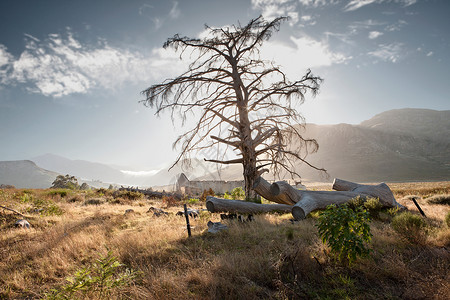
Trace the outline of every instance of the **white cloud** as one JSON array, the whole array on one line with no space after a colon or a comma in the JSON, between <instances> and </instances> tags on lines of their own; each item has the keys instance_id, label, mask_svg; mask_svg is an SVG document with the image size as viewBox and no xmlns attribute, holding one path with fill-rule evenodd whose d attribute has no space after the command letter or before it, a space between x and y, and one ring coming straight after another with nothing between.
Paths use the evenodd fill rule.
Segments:
<instances>
[{"instance_id":1,"label":"white cloud","mask_svg":"<svg viewBox=\"0 0 450 300\"><path fill-rule=\"evenodd\" d=\"M383 33L378 31L371 31L369 34L369 39L375 39L382 35L383 35Z\"/></svg>"},{"instance_id":2,"label":"white cloud","mask_svg":"<svg viewBox=\"0 0 450 300\"><path fill-rule=\"evenodd\" d=\"M262 58L266 59L273 60L283 68L287 72L289 76L296 77L308 68L313 68L324 67L344 63L352 58L341 53L337 53L330 50L329 45L323 41L319 41L307 36L298 38L291 37L294 47L274 42L268 42L262 47L261 52Z\"/></svg>"},{"instance_id":3,"label":"white cloud","mask_svg":"<svg viewBox=\"0 0 450 300\"><path fill-rule=\"evenodd\" d=\"M173 19L177 19L180 15L180 11L178 7L179 3L178 1L174 1L173 4L173 5L169 13L169 16Z\"/></svg>"},{"instance_id":4,"label":"white cloud","mask_svg":"<svg viewBox=\"0 0 450 300\"><path fill-rule=\"evenodd\" d=\"M95 88L100 88L111 91L126 83L149 82L156 78L161 79L162 76L167 76L173 72L179 72L185 68L185 64L181 63L177 55L171 50L154 49L148 56L125 49L113 47L104 42L96 47L84 45L74 38L69 31L67 38L57 34L51 34L48 39L42 42L31 37L26 42L25 49L17 59L7 52L6 48L0 44L0 83L25 84L30 92L42 94L46 96L60 97L76 93L86 93Z\"/></svg>"},{"instance_id":5,"label":"white cloud","mask_svg":"<svg viewBox=\"0 0 450 300\"><path fill-rule=\"evenodd\" d=\"M287 16L290 18L289 23L291 25L298 23L299 19L296 9L297 2L290 0L252 0L252 8L255 10L259 10L264 18L268 20L272 20L280 16Z\"/></svg>"},{"instance_id":6,"label":"white cloud","mask_svg":"<svg viewBox=\"0 0 450 300\"><path fill-rule=\"evenodd\" d=\"M339 2L339 0L299 0L299 1L303 6L316 7L328 5L335 4Z\"/></svg>"},{"instance_id":7,"label":"white cloud","mask_svg":"<svg viewBox=\"0 0 450 300\"><path fill-rule=\"evenodd\" d=\"M344 11L354 11L362 7L375 3L392 2L392 0L352 0L345 6ZM418 1L416 0L394 0L393 2L401 4L405 6L409 6L414 4Z\"/></svg>"},{"instance_id":8,"label":"white cloud","mask_svg":"<svg viewBox=\"0 0 450 300\"><path fill-rule=\"evenodd\" d=\"M377 50L368 53L369 55L380 59L384 61L389 61L394 63L398 61L401 57L401 54L403 49L402 44L398 43L393 43L391 44L381 44Z\"/></svg>"}]
</instances>

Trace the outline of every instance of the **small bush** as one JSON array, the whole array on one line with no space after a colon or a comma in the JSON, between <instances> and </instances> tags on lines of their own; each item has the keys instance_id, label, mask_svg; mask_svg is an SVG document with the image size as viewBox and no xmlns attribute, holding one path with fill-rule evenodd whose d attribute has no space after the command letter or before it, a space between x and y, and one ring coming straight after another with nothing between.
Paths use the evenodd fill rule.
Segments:
<instances>
[{"instance_id":1,"label":"small bush","mask_svg":"<svg viewBox=\"0 0 450 300\"><path fill-rule=\"evenodd\" d=\"M55 203L51 200L49 200L38 198L33 197L29 195L31 200L27 201L32 205L27 210L28 212L33 213L38 213L45 216L57 215L61 215L63 214L63 210Z\"/></svg>"},{"instance_id":2,"label":"small bush","mask_svg":"<svg viewBox=\"0 0 450 300\"><path fill-rule=\"evenodd\" d=\"M58 195L62 198L66 197L68 194L68 190L64 189L54 189L49 191L48 190L47 195L51 196L55 196Z\"/></svg>"},{"instance_id":3,"label":"small bush","mask_svg":"<svg viewBox=\"0 0 450 300\"><path fill-rule=\"evenodd\" d=\"M171 196L163 196L162 201L163 206L166 208L177 206L179 203L179 202L175 197Z\"/></svg>"},{"instance_id":4,"label":"small bush","mask_svg":"<svg viewBox=\"0 0 450 300\"><path fill-rule=\"evenodd\" d=\"M450 205L450 194L444 194L442 195L435 195L431 197L427 200L429 204L435 204L446 205Z\"/></svg>"},{"instance_id":5,"label":"small bush","mask_svg":"<svg viewBox=\"0 0 450 300\"><path fill-rule=\"evenodd\" d=\"M84 205L99 205L103 203L104 202L100 199L92 198L94 199L89 199L84 202Z\"/></svg>"},{"instance_id":6,"label":"small bush","mask_svg":"<svg viewBox=\"0 0 450 300\"><path fill-rule=\"evenodd\" d=\"M391 224L392 228L401 236L410 242L415 243L422 244L426 239L426 224L422 217L418 215L413 214L409 212L404 212L394 217Z\"/></svg>"},{"instance_id":7,"label":"small bush","mask_svg":"<svg viewBox=\"0 0 450 300\"><path fill-rule=\"evenodd\" d=\"M233 200L232 196L227 192L229 191L226 191L223 196L224 199Z\"/></svg>"},{"instance_id":8,"label":"small bush","mask_svg":"<svg viewBox=\"0 0 450 300\"><path fill-rule=\"evenodd\" d=\"M206 201L206 197L209 196L215 196L215 195L214 191L210 188L208 190L204 190L200 198L200 199L202 202Z\"/></svg>"},{"instance_id":9,"label":"small bush","mask_svg":"<svg viewBox=\"0 0 450 300\"><path fill-rule=\"evenodd\" d=\"M73 276L66 278L67 283L59 288L57 289L52 289L46 296L47 299L77 299L86 298L109 299L112 293L121 287L129 285L138 275L138 273L132 270L128 269L113 256L111 251L108 251L107 255L98 259L95 263L89 267L80 269Z\"/></svg>"},{"instance_id":10,"label":"small bush","mask_svg":"<svg viewBox=\"0 0 450 300\"><path fill-rule=\"evenodd\" d=\"M383 206L380 202L378 198L368 198L364 204L364 208L368 211L372 218L378 218L379 216L379 214Z\"/></svg>"},{"instance_id":11,"label":"small bush","mask_svg":"<svg viewBox=\"0 0 450 300\"><path fill-rule=\"evenodd\" d=\"M133 191L121 190L119 191L117 191L113 193L114 198L122 198L130 200L137 200L142 199L144 195L142 193ZM103 195L106 195L104 194L109 193L108 190L104 189L99 189L104 191Z\"/></svg>"},{"instance_id":12,"label":"small bush","mask_svg":"<svg viewBox=\"0 0 450 300\"><path fill-rule=\"evenodd\" d=\"M336 255L339 260L345 259L350 264L359 256L365 256L369 255L371 250L367 248L365 244L370 242L372 236L369 225L370 219L369 213L359 206L352 209L349 205L345 204L339 207L332 205L328 206L319 216L317 226L322 241L330 246L332 252Z\"/></svg>"},{"instance_id":13,"label":"small bush","mask_svg":"<svg viewBox=\"0 0 450 300\"><path fill-rule=\"evenodd\" d=\"M67 200L69 203L82 202L84 201L84 197L78 194L73 196Z\"/></svg>"},{"instance_id":14,"label":"small bush","mask_svg":"<svg viewBox=\"0 0 450 300\"><path fill-rule=\"evenodd\" d=\"M231 196L233 200L241 200L245 199L245 193L242 187L235 187L231 192Z\"/></svg>"},{"instance_id":15,"label":"small bush","mask_svg":"<svg viewBox=\"0 0 450 300\"><path fill-rule=\"evenodd\" d=\"M199 202L200 200L197 198L189 198L186 202L186 204L195 204Z\"/></svg>"}]
</instances>

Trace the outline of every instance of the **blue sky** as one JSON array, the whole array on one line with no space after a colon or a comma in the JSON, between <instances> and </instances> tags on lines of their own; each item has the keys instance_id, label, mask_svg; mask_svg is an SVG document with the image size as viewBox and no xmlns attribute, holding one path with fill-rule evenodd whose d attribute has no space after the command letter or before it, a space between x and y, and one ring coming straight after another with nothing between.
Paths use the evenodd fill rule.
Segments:
<instances>
[{"instance_id":1,"label":"blue sky","mask_svg":"<svg viewBox=\"0 0 450 300\"><path fill-rule=\"evenodd\" d=\"M300 77L308 67L324 79L320 94L314 98L308 97L306 103L298 108L308 122L322 124L349 123L356 124L386 110L409 107L450 110L450 17L450 0L267 0L239 1L187 0L181 1L85 0L69 1L63 0L45 1L1 0L0 6L0 160L28 159L46 153L54 153L73 159L81 159L145 169L158 168L174 160L177 152L172 150L172 143L183 130L178 122L173 126L168 115L156 117L153 110L142 106L140 92L151 85L181 73L187 65L169 50L162 50L163 41L175 34L197 37L204 31L204 24L216 27L247 22L261 14L269 19L285 14L291 17L262 49L263 58L273 59L284 68L291 79Z\"/></svg>"}]
</instances>

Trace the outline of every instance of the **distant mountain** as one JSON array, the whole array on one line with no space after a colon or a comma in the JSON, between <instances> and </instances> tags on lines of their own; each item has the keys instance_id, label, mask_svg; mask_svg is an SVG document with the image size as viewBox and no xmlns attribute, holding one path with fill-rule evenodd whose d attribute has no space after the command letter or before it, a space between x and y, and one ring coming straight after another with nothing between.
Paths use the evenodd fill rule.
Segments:
<instances>
[{"instance_id":1,"label":"distant mountain","mask_svg":"<svg viewBox=\"0 0 450 300\"><path fill-rule=\"evenodd\" d=\"M141 186L141 187L167 185L175 183L178 175L183 172L191 179L197 178L206 174L212 174L217 171L216 164L209 163L196 159L192 159L191 164L191 168L186 167L182 168L179 164L169 171L167 167L155 173L151 172L136 172L119 170L115 167L103 164L80 160L73 160L60 156L52 154L46 154L31 159L39 166L62 174L69 174L90 182L86 182L92 186L92 181L100 181L106 183L111 183L124 185Z\"/></svg>"},{"instance_id":2,"label":"distant mountain","mask_svg":"<svg viewBox=\"0 0 450 300\"><path fill-rule=\"evenodd\" d=\"M323 125L307 124L304 131L303 137L316 139L320 146L318 152L307 156L307 160L315 166L325 168L330 176L327 180L322 173L304 165L297 165L297 171L301 174L304 181L329 181L336 177L358 182L405 181L450 180L450 111L438 111L422 109L398 109L381 113L358 125L341 124L333 125ZM242 166L235 165L224 170L222 178L226 180L242 179ZM299 145L294 143L290 147L296 147Z\"/></svg>"},{"instance_id":3,"label":"distant mountain","mask_svg":"<svg viewBox=\"0 0 450 300\"><path fill-rule=\"evenodd\" d=\"M59 174L55 172L48 171L37 166L34 162L27 160L19 160L17 161L0 161L0 184L9 184L14 186L17 188L49 188L52 184L52 183Z\"/></svg>"},{"instance_id":4,"label":"distant mountain","mask_svg":"<svg viewBox=\"0 0 450 300\"><path fill-rule=\"evenodd\" d=\"M314 165L328 170L329 178L305 165L297 165L296 169L302 175L303 181L328 181L335 177L360 182L450 180L450 111L440 111L421 109L399 109L381 113L357 125L342 124L332 125L323 125L307 124L302 135L307 138L316 138L320 147L318 152L307 156L307 160ZM146 187L174 184L181 171L191 180L198 179L221 180L242 180L242 166L238 165L227 166L218 173L216 164L197 159L191 161L192 168L182 168L178 165L171 169L165 168L157 172L143 172L123 171L114 166L80 160L71 160L54 154L47 154L31 159L35 161L12 161L0 162L0 184L9 184L26 188L40 187L45 188L49 187L58 174L69 174L78 177L80 182L86 182L94 186L104 186L108 183ZM289 147L299 147L294 141ZM269 173L266 178L271 179Z\"/></svg>"}]
</instances>

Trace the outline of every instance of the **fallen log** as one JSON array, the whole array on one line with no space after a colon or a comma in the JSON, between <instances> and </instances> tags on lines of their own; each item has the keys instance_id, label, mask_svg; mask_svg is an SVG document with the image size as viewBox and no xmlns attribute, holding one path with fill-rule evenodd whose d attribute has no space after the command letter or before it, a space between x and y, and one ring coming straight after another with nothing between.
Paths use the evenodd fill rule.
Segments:
<instances>
[{"instance_id":1,"label":"fallen log","mask_svg":"<svg viewBox=\"0 0 450 300\"><path fill-rule=\"evenodd\" d=\"M225 212L247 214L253 214L273 212L280 212L284 213L291 212L292 205L280 204L259 204L257 203L238 200L231 200L219 198L211 196L207 196L206 203L206 207L208 211L214 213L221 212Z\"/></svg>"},{"instance_id":2,"label":"fallen log","mask_svg":"<svg viewBox=\"0 0 450 300\"><path fill-rule=\"evenodd\" d=\"M396 201L392 192L387 185L383 183L376 185L363 185L339 179L335 179L333 186L336 191L310 191L298 190L290 185L286 182L282 181L274 183L268 187L269 183L262 178L258 178L255 182L254 188L256 192L265 198L271 201L280 203L291 203L295 205L292 208L292 213L295 219L303 219L311 212L318 209L323 209L332 204L340 205L349 201L349 200L358 196L379 198L380 202L383 206L405 208Z\"/></svg>"},{"instance_id":3,"label":"fallen log","mask_svg":"<svg viewBox=\"0 0 450 300\"><path fill-rule=\"evenodd\" d=\"M298 200L290 198L292 197L292 196L290 192L284 193L279 193L278 195L274 195L271 191L271 184L261 177L258 177L255 181L253 187L254 191L255 191L262 197L273 202L281 204L294 205Z\"/></svg>"}]
</instances>

